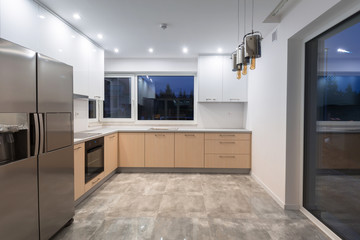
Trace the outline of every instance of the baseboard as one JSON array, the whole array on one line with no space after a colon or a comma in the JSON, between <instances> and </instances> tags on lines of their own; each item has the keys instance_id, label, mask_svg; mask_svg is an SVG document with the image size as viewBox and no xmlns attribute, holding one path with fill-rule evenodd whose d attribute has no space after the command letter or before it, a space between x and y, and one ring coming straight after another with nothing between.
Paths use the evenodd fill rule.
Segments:
<instances>
[{"instance_id":1,"label":"baseboard","mask_svg":"<svg viewBox=\"0 0 360 240\"><path fill-rule=\"evenodd\" d=\"M118 173L200 173L221 174L249 174L250 170L251 169L230 169L208 168L145 168L119 167L117 170Z\"/></svg>"},{"instance_id":2,"label":"baseboard","mask_svg":"<svg viewBox=\"0 0 360 240\"><path fill-rule=\"evenodd\" d=\"M284 202L274 193L272 191L268 186L259 179L256 175L251 172L251 175L256 182L260 184L271 197L275 200L278 205L280 205L281 208L286 209L286 206Z\"/></svg>"},{"instance_id":3,"label":"baseboard","mask_svg":"<svg viewBox=\"0 0 360 240\"><path fill-rule=\"evenodd\" d=\"M284 209L287 210L300 210L300 205L296 204L285 204Z\"/></svg>"},{"instance_id":4,"label":"baseboard","mask_svg":"<svg viewBox=\"0 0 360 240\"><path fill-rule=\"evenodd\" d=\"M308 219L312 222L321 230L330 238L333 240L340 240L342 239L338 236L324 224L319 220L303 207L301 207L300 210Z\"/></svg>"}]
</instances>

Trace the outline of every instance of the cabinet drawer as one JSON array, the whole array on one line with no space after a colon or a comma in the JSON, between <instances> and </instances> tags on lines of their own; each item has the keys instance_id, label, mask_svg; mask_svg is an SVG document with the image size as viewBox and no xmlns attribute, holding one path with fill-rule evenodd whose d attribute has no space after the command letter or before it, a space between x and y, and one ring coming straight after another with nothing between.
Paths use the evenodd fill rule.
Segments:
<instances>
[{"instance_id":1,"label":"cabinet drawer","mask_svg":"<svg viewBox=\"0 0 360 240\"><path fill-rule=\"evenodd\" d=\"M85 192L87 192L89 190L98 183L105 177L105 173L103 172L101 173L97 176L91 180L87 183L85 185Z\"/></svg>"},{"instance_id":2,"label":"cabinet drawer","mask_svg":"<svg viewBox=\"0 0 360 240\"><path fill-rule=\"evenodd\" d=\"M247 168L245 169L251 168L251 166L250 155L231 155L223 154L225 155L217 154L206 154L205 157L205 168Z\"/></svg>"},{"instance_id":3,"label":"cabinet drawer","mask_svg":"<svg viewBox=\"0 0 360 240\"><path fill-rule=\"evenodd\" d=\"M250 140L251 138L251 134L249 133L205 133L205 140Z\"/></svg>"},{"instance_id":4,"label":"cabinet drawer","mask_svg":"<svg viewBox=\"0 0 360 240\"><path fill-rule=\"evenodd\" d=\"M205 153L208 154L210 153L215 154L250 154L250 141L244 140L239 141L237 140L206 140L205 143Z\"/></svg>"}]
</instances>

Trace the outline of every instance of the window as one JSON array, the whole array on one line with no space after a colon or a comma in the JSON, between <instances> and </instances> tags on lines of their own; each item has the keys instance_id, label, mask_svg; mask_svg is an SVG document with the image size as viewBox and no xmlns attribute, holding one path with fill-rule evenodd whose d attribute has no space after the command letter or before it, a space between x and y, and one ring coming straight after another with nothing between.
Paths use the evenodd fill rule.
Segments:
<instances>
[{"instance_id":1,"label":"window","mask_svg":"<svg viewBox=\"0 0 360 240\"><path fill-rule=\"evenodd\" d=\"M360 14L358 13L310 41L306 43L306 67L305 90L304 151L303 203L305 208L336 233L343 239L359 239L360 233L360 196L359 192L360 184L360 93Z\"/></svg>"},{"instance_id":2,"label":"window","mask_svg":"<svg viewBox=\"0 0 360 240\"><path fill-rule=\"evenodd\" d=\"M194 120L194 76L166 76L140 75L137 77L138 95L137 103L138 109L138 120L184 120L188 121Z\"/></svg>"},{"instance_id":3,"label":"window","mask_svg":"<svg viewBox=\"0 0 360 240\"><path fill-rule=\"evenodd\" d=\"M89 99L88 106L89 104L89 119L96 119L97 117L96 100Z\"/></svg>"},{"instance_id":4,"label":"window","mask_svg":"<svg viewBox=\"0 0 360 240\"><path fill-rule=\"evenodd\" d=\"M131 108L131 77L105 77L105 82L104 80L105 87L103 107L103 119L115 118L120 119L129 119L132 117Z\"/></svg>"}]
</instances>

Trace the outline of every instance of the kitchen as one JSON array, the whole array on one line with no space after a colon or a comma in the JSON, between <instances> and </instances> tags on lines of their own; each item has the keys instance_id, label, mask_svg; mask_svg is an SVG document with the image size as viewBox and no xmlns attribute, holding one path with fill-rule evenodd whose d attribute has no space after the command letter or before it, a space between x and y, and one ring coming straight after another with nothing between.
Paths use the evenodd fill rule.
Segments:
<instances>
[{"instance_id":1,"label":"kitchen","mask_svg":"<svg viewBox=\"0 0 360 240\"><path fill-rule=\"evenodd\" d=\"M290 239L356 239L359 233L356 223L357 218L347 209L330 210L331 202L338 198L356 205L346 197L329 191L328 177L344 175L344 185L331 184L345 190L347 176L357 176L356 149L356 116L337 109L345 104L326 92L322 98L331 102L321 120L303 116L320 110L313 109L309 99L318 99L307 85L324 92L320 85L312 85L310 72L317 76L327 76L335 72L333 80L344 93L348 84L356 92L356 80L359 75L357 46L349 38L356 39L360 5L357 1L347 0L320 1L315 3L309 0L268 1L248 0L206 3L202 0L191 2L138 1L130 2L111 1L107 4L84 1L60 1L0 0L1 99L0 121L1 145L0 188L6 199L1 208L0 237L6 239L89 239ZM261 31L261 53L239 71L230 56L241 42L244 35L252 31ZM317 132L324 142L312 142L313 123L317 124ZM347 98L345 106L356 106L354 98ZM319 60L308 66L311 54L316 53L314 58ZM310 71L310 66L317 66L318 71ZM316 152L311 146L319 146ZM340 158L344 164L336 163Z\"/></svg>"}]
</instances>

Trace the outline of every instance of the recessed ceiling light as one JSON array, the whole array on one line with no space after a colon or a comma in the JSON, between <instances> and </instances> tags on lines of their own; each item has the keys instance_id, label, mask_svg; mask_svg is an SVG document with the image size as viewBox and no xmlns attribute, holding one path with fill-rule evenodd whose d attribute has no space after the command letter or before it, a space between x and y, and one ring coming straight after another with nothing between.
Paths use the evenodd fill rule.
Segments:
<instances>
[{"instance_id":1,"label":"recessed ceiling light","mask_svg":"<svg viewBox=\"0 0 360 240\"><path fill-rule=\"evenodd\" d=\"M97 34L97 36L99 39L103 39L103 35L101 34Z\"/></svg>"},{"instance_id":2,"label":"recessed ceiling light","mask_svg":"<svg viewBox=\"0 0 360 240\"><path fill-rule=\"evenodd\" d=\"M152 52L153 54L154 50L153 48L149 48L148 50L151 54Z\"/></svg>"},{"instance_id":3,"label":"recessed ceiling light","mask_svg":"<svg viewBox=\"0 0 360 240\"><path fill-rule=\"evenodd\" d=\"M352 53L350 51L343 49L339 48L338 47L337 52L342 53Z\"/></svg>"},{"instance_id":4,"label":"recessed ceiling light","mask_svg":"<svg viewBox=\"0 0 360 240\"><path fill-rule=\"evenodd\" d=\"M117 49L116 47L114 50L115 53L118 53L119 51L118 47Z\"/></svg>"},{"instance_id":5,"label":"recessed ceiling light","mask_svg":"<svg viewBox=\"0 0 360 240\"><path fill-rule=\"evenodd\" d=\"M37 16L41 19L45 19L45 17L46 16L42 15Z\"/></svg>"},{"instance_id":6,"label":"recessed ceiling light","mask_svg":"<svg viewBox=\"0 0 360 240\"><path fill-rule=\"evenodd\" d=\"M79 20L81 19L81 17L78 13L74 13L73 16L74 19Z\"/></svg>"},{"instance_id":7,"label":"recessed ceiling light","mask_svg":"<svg viewBox=\"0 0 360 240\"><path fill-rule=\"evenodd\" d=\"M60 53L63 52L63 49L58 49L58 50Z\"/></svg>"},{"instance_id":8,"label":"recessed ceiling light","mask_svg":"<svg viewBox=\"0 0 360 240\"><path fill-rule=\"evenodd\" d=\"M71 35L72 38L76 38L76 36L75 35Z\"/></svg>"},{"instance_id":9,"label":"recessed ceiling light","mask_svg":"<svg viewBox=\"0 0 360 240\"><path fill-rule=\"evenodd\" d=\"M217 51L218 53L222 53L223 51L223 49L222 48L218 48Z\"/></svg>"},{"instance_id":10,"label":"recessed ceiling light","mask_svg":"<svg viewBox=\"0 0 360 240\"><path fill-rule=\"evenodd\" d=\"M182 49L183 53L188 53L188 49L189 48L185 47Z\"/></svg>"}]
</instances>

